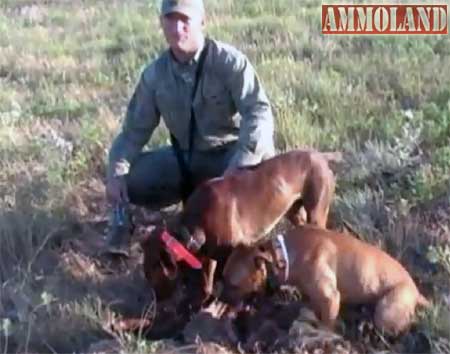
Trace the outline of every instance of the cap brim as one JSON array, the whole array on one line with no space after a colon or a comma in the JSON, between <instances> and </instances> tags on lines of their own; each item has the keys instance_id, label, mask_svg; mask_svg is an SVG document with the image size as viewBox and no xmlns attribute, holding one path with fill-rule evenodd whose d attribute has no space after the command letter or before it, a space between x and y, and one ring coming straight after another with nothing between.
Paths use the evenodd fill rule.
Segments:
<instances>
[{"instance_id":1,"label":"cap brim","mask_svg":"<svg viewBox=\"0 0 450 354\"><path fill-rule=\"evenodd\" d=\"M163 16L167 15L171 13L179 13L189 17L190 18L200 15L202 15L202 13L198 11L198 9L193 8L189 6L177 5L172 7L171 7L162 12Z\"/></svg>"}]
</instances>

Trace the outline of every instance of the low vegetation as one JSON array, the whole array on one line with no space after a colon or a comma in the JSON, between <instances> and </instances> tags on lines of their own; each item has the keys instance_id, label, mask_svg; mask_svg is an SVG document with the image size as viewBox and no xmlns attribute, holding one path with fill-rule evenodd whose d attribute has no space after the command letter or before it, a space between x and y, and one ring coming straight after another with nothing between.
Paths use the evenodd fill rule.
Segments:
<instances>
[{"instance_id":1,"label":"low vegetation","mask_svg":"<svg viewBox=\"0 0 450 354\"><path fill-rule=\"evenodd\" d=\"M192 352L205 345L178 347L171 341L150 341L143 337L112 331L108 324L117 313L116 299L138 294L145 286L139 282L139 264L113 273L97 261L94 251L104 232L107 210L102 194L106 155L112 138L119 128L128 100L143 66L157 56L164 44L157 17L159 2L152 0L91 0L61 1L3 0L0 5L0 221L0 352L86 352L91 344L114 337L123 352L149 353L167 349ZM276 0L205 0L209 13L207 31L211 36L234 44L249 56L264 84L271 100L276 118L276 144L280 151L300 146L310 146L323 150L342 150L346 161L337 170L338 186L331 217L336 228L346 228L359 237L379 246L401 260L433 303L432 309L421 312L412 339L426 343L425 350L435 353L450 353L450 80L450 36L322 36L320 30L320 1ZM149 146L167 144L168 132L161 126ZM366 352L389 350L382 346L366 348Z\"/></svg>"}]
</instances>

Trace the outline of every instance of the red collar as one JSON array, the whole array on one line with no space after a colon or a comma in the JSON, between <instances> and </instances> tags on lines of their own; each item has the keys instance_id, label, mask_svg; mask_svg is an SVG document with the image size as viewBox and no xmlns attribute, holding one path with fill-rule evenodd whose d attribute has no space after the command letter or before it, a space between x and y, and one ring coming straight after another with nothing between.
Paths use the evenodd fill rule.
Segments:
<instances>
[{"instance_id":1,"label":"red collar","mask_svg":"<svg viewBox=\"0 0 450 354\"><path fill-rule=\"evenodd\" d=\"M174 256L176 261L185 261L191 268L196 269L202 269L202 264L197 257L196 257L183 246L177 239L170 235L168 231L164 230L161 234L161 239L170 253Z\"/></svg>"}]
</instances>

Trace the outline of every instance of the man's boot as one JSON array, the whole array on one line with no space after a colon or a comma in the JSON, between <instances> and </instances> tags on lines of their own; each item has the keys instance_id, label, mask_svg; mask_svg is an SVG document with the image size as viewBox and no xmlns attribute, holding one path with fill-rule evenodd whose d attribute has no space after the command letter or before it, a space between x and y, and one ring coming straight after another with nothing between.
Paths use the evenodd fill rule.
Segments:
<instances>
[{"instance_id":1,"label":"man's boot","mask_svg":"<svg viewBox=\"0 0 450 354\"><path fill-rule=\"evenodd\" d=\"M133 226L131 214L128 203L122 203L116 205L113 210L110 222L107 242L107 246L106 253L114 255L129 257L130 242L131 236L133 232Z\"/></svg>"}]
</instances>

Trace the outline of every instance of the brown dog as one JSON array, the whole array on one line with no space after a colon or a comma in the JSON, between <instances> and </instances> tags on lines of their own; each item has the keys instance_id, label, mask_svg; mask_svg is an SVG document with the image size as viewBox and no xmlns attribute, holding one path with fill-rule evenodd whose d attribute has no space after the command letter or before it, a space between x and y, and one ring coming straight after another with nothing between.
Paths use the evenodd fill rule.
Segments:
<instances>
[{"instance_id":1,"label":"brown dog","mask_svg":"<svg viewBox=\"0 0 450 354\"><path fill-rule=\"evenodd\" d=\"M184 295L182 301L176 304L177 312L180 316L189 316L192 310L198 310L204 302L205 298L205 288L212 289L212 285L205 285L207 281L204 277L207 271L192 269L189 265L182 261L177 261L176 257L167 249L160 237L165 228L157 227L145 235L141 240L141 245L144 255L143 268L145 277L154 291L158 301L163 301L173 297L176 291L181 291ZM208 269L207 267L214 264L207 258L198 257L202 264ZM187 287L188 292L185 291Z\"/></svg>"},{"instance_id":2,"label":"brown dog","mask_svg":"<svg viewBox=\"0 0 450 354\"><path fill-rule=\"evenodd\" d=\"M412 322L416 305L428 306L428 302L419 292L410 275L400 263L381 250L349 235L308 226L303 226L288 232L284 237L289 259L289 274L285 273L284 265L277 265L278 258L271 242L252 248L238 247L230 256L225 266L223 277L224 281L223 300L232 303L236 303L250 294L262 290L268 277L268 272L273 270L278 279L287 274L286 283L297 286L303 294L308 297L315 312L324 323L332 328L338 315L340 303L359 304L376 304L375 313L375 325L390 334L396 335L407 329Z\"/></svg>"},{"instance_id":3,"label":"brown dog","mask_svg":"<svg viewBox=\"0 0 450 354\"><path fill-rule=\"evenodd\" d=\"M254 166L235 170L224 177L216 178L205 182L198 187L188 199L181 217L178 231L180 238L185 240L188 248L192 251L208 257L209 261L205 261L203 275L203 289L205 298L211 294L216 262L218 262L220 275L225 261L232 248L238 245L252 245L264 238L285 214L295 224L301 223L300 208L304 208L307 215L307 222L325 228L329 209L335 186L334 177L329 165L329 161L340 161L341 153L324 153L311 150L294 150L277 156ZM157 267L150 273L160 273L151 280L154 287L167 288L165 272L170 266L164 266L158 252L152 252L159 258L148 262ZM164 261L171 261L166 256Z\"/></svg>"},{"instance_id":4,"label":"brown dog","mask_svg":"<svg viewBox=\"0 0 450 354\"><path fill-rule=\"evenodd\" d=\"M297 214L302 205L306 212L307 222L325 228L329 209L335 186L334 176L329 166L329 161L341 161L341 153L324 153L311 150L293 150L264 161L257 165L235 170L224 177L214 178L200 185L193 193L187 201L185 209L181 217L181 223L192 237L194 244L202 245L214 249L219 246L251 245L259 241L270 232L279 221L286 214L294 224L298 223Z\"/></svg>"},{"instance_id":5,"label":"brown dog","mask_svg":"<svg viewBox=\"0 0 450 354\"><path fill-rule=\"evenodd\" d=\"M166 299L172 295L178 285L179 280L177 276L178 274L178 265L174 257L165 247L163 242L159 236L163 229L159 227L157 227L142 238L140 243L144 254L143 263L144 275L154 290L158 300Z\"/></svg>"}]
</instances>

